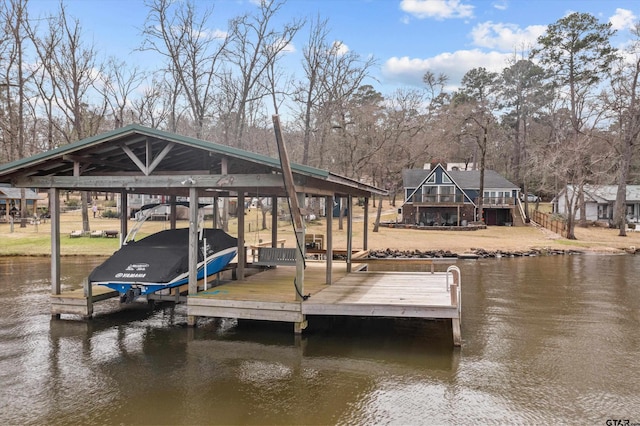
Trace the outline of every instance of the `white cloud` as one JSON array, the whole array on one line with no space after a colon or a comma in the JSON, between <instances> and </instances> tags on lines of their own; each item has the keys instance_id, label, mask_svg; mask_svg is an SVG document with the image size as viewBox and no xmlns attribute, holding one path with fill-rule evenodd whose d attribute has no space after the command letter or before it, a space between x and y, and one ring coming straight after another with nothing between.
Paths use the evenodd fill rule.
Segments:
<instances>
[{"instance_id":1,"label":"white cloud","mask_svg":"<svg viewBox=\"0 0 640 426\"><path fill-rule=\"evenodd\" d=\"M339 41L334 41L332 46L331 53L335 54L337 56L342 56L349 52L349 49L347 45L341 41L337 40Z\"/></svg>"},{"instance_id":2,"label":"white cloud","mask_svg":"<svg viewBox=\"0 0 640 426\"><path fill-rule=\"evenodd\" d=\"M515 49L527 49L535 45L538 37L546 31L547 27L542 25L533 25L522 29L513 24L495 23L489 21L476 25L471 32L471 36L473 40L473 44L477 46L505 51L512 51Z\"/></svg>"},{"instance_id":3,"label":"white cloud","mask_svg":"<svg viewBox=\"0 0 640 426\"><path fill-rule=\"evenodd\" d=\"M420 19L429 18L434 18L440 20L450 18L469 18L473 16L474 6L467 4L462 4L460 0L402 0L400 6L401 10L415 16Z\"/></svg>"},{"instance_id":4,"label":"white cloud","mask_svg":"<svg viewBox=\"0 0 640 426\"><path fill-rule=\"evenodd\" d=\"M612 25L612 29L616 30L629 29L633 27L637 19L633 12L625 9L617 8L615 13L616 14L609 18L609 21Z\"/></svg>"},{"instance_id":5,"label":"white cloud","mask_svg":"<svg viewBox=\"0 0 640 426\"><path fill-rule=\"evenodd\" d=\"M455 89L459 85L462 78L468 71L474 68L483 67L492 72L500 72L505 68L512 57L512 53L488 52L483 52L477 48L472 50L461 50L451 53L443 53L431 58L424 59L404 57L392 57L385 62L382 69L382 74L389 82L417 86L423 86L422 78L426 71L430 71L436 74L444 73L449 79L450 88Z\"/></svg>"},{"instance_id":6,"label":"white cloud","mask_svg":"<svg viewBox=\"0 0 640 426\"><path fill-rule=\"evenodd\" d=\"M508 1L506 0L498 0L493 2L492 6L496 9L503 11L507 9L508 9Z\"/></svg>"}]
</instances>

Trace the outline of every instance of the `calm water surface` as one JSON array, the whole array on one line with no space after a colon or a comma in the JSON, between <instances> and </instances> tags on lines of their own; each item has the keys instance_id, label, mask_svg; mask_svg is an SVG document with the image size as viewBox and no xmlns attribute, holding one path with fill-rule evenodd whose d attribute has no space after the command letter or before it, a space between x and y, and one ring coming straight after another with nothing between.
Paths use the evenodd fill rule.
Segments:
<instances>
[{"instance_id":1,"label":"calm water surface","mask_svg":"<svg viewBox=\"0 0 640 426\"><path fill-rule=\"evenodd\" d=\"M139 303L122 312L113 312L118 303L105 302L91 322L49 318L49 260L45 258L0 258L0 424L399 424L452 424L521 423L606 424L607 419L627 419L640 424L640 257L584 255L458 262L462 270L462 349L451 348L451 327L444 322L357 319L311 318L309 331L296 340L290 326L226 320L201 320L197 329L186 328L185 306L166 305L152 311ZM62 260L64 289L77 288L100 259L71 258Z\"/></svg>"}]
</instances>

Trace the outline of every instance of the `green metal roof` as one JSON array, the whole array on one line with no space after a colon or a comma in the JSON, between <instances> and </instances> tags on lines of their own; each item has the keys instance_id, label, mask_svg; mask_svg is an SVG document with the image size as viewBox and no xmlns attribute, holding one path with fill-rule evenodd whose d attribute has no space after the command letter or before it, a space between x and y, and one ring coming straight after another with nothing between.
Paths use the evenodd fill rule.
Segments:
<instances>
[{"instance_id":1,"label":"green metal roof","mask_svg":"<svg viewBox=\"0 0 640 426\"><path fill-rule=\"evenodd\" d=\"M132 157L148 164L157 160L153 174L189 174L193 173L222 174L221 165L223 157L227 162L226 174L266 174L281 173L280 159L216 143L137 125L131 125L88 138L0 166L0 182L10 183L15 178L45 177L52 176L74 176L74 167L82 163L81 176L140 175L141 170ZM384 190L320 169L298 164L291 164L292 173L312 179L316 182L306 182L309 188L319 188L324 181L324 187L343 193L358 193L367 192L379 194L386 194Z\"/></svg>"},{"instance_id":2,"label":"green metal roof","mask_svg":"<svg viewBox=\"0 0 640 426\"><path fill-rule=\"evenodd\" d=\"M278 159L228 146L176 134L134 124L131 125L78 141L29 157L11 162L0 166L0 177L16 170L34 166L43 162L77 152L110 141L122 139L134 135L142 135L173 142L212 152L279 169L281 164ZM297 164L291 164L292 169L297 172L325 178L329 176L329 172L324 170Z\"/></svg>"}]
</instances>

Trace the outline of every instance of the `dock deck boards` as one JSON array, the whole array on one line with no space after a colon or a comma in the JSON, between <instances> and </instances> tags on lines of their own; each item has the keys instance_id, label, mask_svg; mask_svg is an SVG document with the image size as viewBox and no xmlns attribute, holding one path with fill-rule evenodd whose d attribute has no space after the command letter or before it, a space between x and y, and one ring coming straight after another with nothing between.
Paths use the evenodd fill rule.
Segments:
<instances>
[{"instance_id":1,"label":"dock deck boards","mask_svg":"<svg viewBox=\"0 0 640 426\"><path fill-rule=\"evenodd\" d=\"M311 297L301 302L296 300L294 285L295 267L282 266L252 275L241 281L234 281L188 297L188 315L210 317L226 317L278 321L303 322L307 315L340 315L459 319L459 307L453 304L447 281L447 273L361 271L346 273L346 264L336 264L333 271L334 283L330 285L325 284L325 263L309 263L305 271L304 294Z\"/></svg>"}]
</instances>

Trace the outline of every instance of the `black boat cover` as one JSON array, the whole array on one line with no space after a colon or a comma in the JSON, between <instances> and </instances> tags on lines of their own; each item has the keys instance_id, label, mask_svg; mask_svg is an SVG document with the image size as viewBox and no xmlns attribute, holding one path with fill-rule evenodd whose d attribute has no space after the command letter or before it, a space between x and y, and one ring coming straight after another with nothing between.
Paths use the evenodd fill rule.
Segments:
<instances>
[{"instance_id":1,"label":"black boat cover","mask_svg":"<svg viewBox=\"0 0 640 426\"><path fill-rule=\"evenodd\" d=\"M89 282L122 282L167 283L179 275L188 271L188 258L189 228L164 230L123 246L102 264L95 268L89 276ZM204 237L207 241L207 255L210 256L222 250L237 246L237 239L229 235L220 229L204 229ZM203 241L199 241L198 262L201 262L204 258L202 247Z\"/></svg>"}]
</instances>

